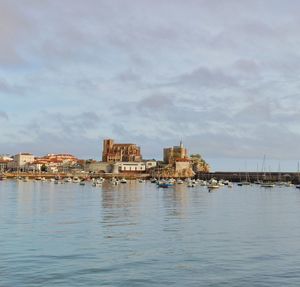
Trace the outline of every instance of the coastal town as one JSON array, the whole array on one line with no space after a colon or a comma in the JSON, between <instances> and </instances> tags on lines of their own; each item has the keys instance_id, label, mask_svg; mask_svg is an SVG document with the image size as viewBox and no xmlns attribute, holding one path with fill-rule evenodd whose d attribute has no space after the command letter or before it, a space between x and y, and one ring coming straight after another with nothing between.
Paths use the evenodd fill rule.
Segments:
<instances>
[{"instance_id":1,"label":"coastal town","mask_svg":"<svg viewBox=\"0 0 300 287\"><path fill-rule=\"evenodd\" d=\"M0 155L0 173L2 177L28 176L29 177L57 177L78 176L82 178L90 176L97 177L144 178L156 177L171 178L190 178L199 173L209 173L210 167L202 157L198 154L189 154L182 142L177 146L164 148L162 152L163 156L163 160L143 159L141 149L138 145L131 143L117 143L112 139L104 139L102 149L102 160L98 161L93 159L80 159L73 155L69 154L48 154L40 157L27 152L22 152L15 155Z\"/></svg>"}]
</instances>

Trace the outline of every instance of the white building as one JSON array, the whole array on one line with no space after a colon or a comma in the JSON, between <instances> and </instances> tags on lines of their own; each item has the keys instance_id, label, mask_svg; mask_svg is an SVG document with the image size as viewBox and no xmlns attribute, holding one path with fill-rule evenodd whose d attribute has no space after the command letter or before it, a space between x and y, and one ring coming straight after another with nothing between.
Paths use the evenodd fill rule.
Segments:
<instances>
[{"instance_id":1,"label":"white building","mask_svg":"<svg viewBox=\"0 0 300 287\"><path fill-rule=\"evenodd\" d=\"M146 167L146 171L147 170L151 168L153 168L157 166L157 164L156 160L152 159L154 160L145 160L144 162Z\"/></svg>"},{"instance_id":2,"label":"white building","mask_svg":"<svg viewBox=\"0 0 300 287\"><path fill-rule=\"evenodd\" d=\"M143 172L147 169L146 168L145 162L120 162L119 165L119 170L122 172Z\"/></svg>"},{"instance_id":3,"label":"white building","mask_svg":"<svg viewBox=\"0 0 300 287\"><path fill-rule=\"evenodd\" d=\"M13 162L12 160L9 164L9 167L15 169L27 169L27 166L32 163L33 163L35 159L33 155L29 153L20 153L18 154L13 156Z\"/></svg>"}]
</instances>

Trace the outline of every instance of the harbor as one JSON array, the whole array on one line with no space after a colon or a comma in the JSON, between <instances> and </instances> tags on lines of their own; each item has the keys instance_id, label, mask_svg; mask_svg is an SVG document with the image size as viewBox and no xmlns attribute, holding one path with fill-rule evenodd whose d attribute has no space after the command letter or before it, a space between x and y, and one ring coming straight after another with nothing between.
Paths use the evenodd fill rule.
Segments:
<instances>
[{"instance_id":1,"label":"harbor","mask_svg":"<svg viewBox=\"0 0 300 287\"><path fill-rule=\"evenodd\" d=\"M297 172L271 172L267 174L263 172L224 172L218 171L216 172L205 173L201 172L196 174L193 178L203 180L209 180L213 179L220 180L227 180L231 182L236 182L248 181L252 183L259 181L284 182L290 182L296 184L300 184L300 174ZM44 179L58 178L63 179L69 177L79 177L80 179L93 178L98 178L102 177L106 179L117 178L119 179L124 178L131 180L137 179L141 179L150 180L153 176L149 173L105 173L85 173L81 172L77 173L45 173L11 172L0 174L0 180L4 177L10 179L22 178L26 177L30 179L35 179L46 178ZM162 178L174 178L171 176L166 176ZM173 177L183 179L188 177Z\"/></svg>"}]
</instances>

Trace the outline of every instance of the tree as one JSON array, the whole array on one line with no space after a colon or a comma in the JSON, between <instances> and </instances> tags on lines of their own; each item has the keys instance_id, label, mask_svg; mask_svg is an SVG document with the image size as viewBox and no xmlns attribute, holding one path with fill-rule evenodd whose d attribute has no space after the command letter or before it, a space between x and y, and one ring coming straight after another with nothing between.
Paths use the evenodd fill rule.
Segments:
<instances>
[{"instance_id":1,"label":"tree","mask_svg":"<svg viewBox=\"0 0 300 287\"><path fill-rule=\"evenodd\" d=\"M47 170L47 168L45 164L44 163L41 167L41 171L44 172L48 171Z\"/></svg>"}]
</instances>

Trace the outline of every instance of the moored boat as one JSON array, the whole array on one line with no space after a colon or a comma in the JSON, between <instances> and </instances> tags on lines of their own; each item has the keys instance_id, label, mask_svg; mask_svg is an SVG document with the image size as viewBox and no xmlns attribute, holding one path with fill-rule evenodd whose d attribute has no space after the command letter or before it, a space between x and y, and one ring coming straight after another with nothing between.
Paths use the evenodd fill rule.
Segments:
<instances>
[{"instance_id":1,"label":"moored boat","mask_svg":"<svg viewBox=\"0 0 300 287\"><path fill-rule=\"evenodd\" d=\"M271 182L264 182L266 183L262 183L261 186L262 187L267 188L271 188L275 187L275 184Z\"/></svg>"},{"instance_id":2,"label":"moored boat","mask_svg":"<svg viewBox=\"0 0 300 287\"><path fill-rule=\"evenodd\" d=\"M80 183L80 179L78 177L74 177L73 179L73 183Z\"/></svg>"}]
</instances>

